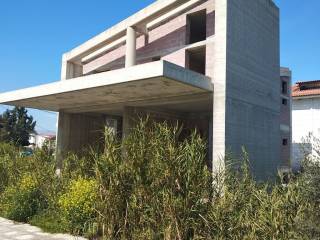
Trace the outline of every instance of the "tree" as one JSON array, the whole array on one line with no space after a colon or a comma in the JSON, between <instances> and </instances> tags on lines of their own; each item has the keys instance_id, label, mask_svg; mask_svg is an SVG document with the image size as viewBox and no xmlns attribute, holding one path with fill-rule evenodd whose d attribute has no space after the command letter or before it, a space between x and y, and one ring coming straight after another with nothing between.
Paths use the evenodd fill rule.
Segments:
<instances>
[{"instance_id":1,"label":"tree","mask_svg":"<svg viewBox=\"0 0 320 240\"><path fill-rule=\"evenodd\" d=\"M4 124L1 114L0 116L0 131L3 127L3 122Z\"/></svg>"},{"instance_id":2,"label":"tree","mask_svg":"<svg viewBox=\"0 0 320 240\"><path fill-rule=\"evenodd\" d=\"M29 137L31 133L35 133L35 129L36 123L31 115L28 115L28 111L23 107L16 107L11 110L6 110L0 117L0 125L2 125L1 132L0 136L2 141L9 142L14 144L18 146L29 146Z\"/></svg>"},{"instance_id":3,"label":"tree","mask_svg":"<svg viewBox=\"0 0 320 240\"><path fill-rule=\"evenodd\" d=\"M4 121L2 117L2 115L0 115L0 141L3 141L4 131Z\"/></svg>"}]
</instances>

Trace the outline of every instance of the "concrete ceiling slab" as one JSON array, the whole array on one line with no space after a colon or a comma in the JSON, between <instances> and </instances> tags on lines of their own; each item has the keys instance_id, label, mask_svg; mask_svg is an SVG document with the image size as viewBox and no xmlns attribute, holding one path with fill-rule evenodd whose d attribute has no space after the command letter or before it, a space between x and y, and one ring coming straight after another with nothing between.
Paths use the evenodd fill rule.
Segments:
<instances>
[{"instance_id":1,"label":"concrete ceiling slab","mask_svg":"<svg viewBox=\"0 0 320 240\"><path fill-rule=\"evenodd\" d=\"M0 94L0 103L3 104L54 111L61 111L78 113L83 112L91 112L95 109L105 109L107 105L110 108L128 105L134 102L144 102L144 103L157 101L163 102L167 99L174 98L184 98L191 95L208 94L213 92L213 86L210 78L165 61L158 61L127 68L61 81L35 87Z\"/></svg>"}]
</instances>

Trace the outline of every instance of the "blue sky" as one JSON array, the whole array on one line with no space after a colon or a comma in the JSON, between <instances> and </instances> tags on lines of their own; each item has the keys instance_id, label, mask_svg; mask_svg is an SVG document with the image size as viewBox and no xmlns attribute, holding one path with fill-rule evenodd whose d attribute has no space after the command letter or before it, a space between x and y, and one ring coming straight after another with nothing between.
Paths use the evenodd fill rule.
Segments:
<instances>
[{"instance_id":1,"label":"blue sky","mask_svg":"<svg viewBox=\"0 0 320 240\"><path fill-rule=\"evenodd\" d=\"M127 0L110 1L106 0L93 0L89 1L69 0L12 0L1 2L0 13L0 92L12 90L42 84L59 80L60 76L60 64L62 54L73 48L153 2L153 0L141 0L137 1ZM275 0L281 10L281 65L292 68L294 81L299 80L305 80L320 79L320 19L318 14L320 9L320 0L303 1L299 0ZM29 110L38 122L38 130L42 132L55 131L56 118L55 114L33 110ZM0 113L4 110L5 106L0 106Z\"/></svg>"}]
</instances>

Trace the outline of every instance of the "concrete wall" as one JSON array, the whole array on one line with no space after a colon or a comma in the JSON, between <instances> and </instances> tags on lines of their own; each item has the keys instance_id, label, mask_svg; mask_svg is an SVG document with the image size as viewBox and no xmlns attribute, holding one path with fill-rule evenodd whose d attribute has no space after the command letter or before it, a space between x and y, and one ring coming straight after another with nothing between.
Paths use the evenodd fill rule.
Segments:
<instances>
[{"instance_id":1,"label":"concrete wall","mask_svg":"<svg viewBox=\"0 0 320 240\"><path fill-rule=\"evenodd\" d=\"M68 152L80 153L83 151L88 149L88 147L97 147L97 148L103 144L103 137L105 122L106 118L102 115L91 116L82 114L71 114L67 113L59 112L58 120L57 143L57 151L56 153L57 157L58 165L61 165L64 158Z\"/></svg>"},{"instance_id":2,"label":"concrete wall","mask_svg":"<svg viewBox=\"0 0 320 240\"><path fill-rule=\"evenodd\" d=\"M286 82L287 84L287 93L281 93L280 108L280 141L281 161L282 161L281 165L285 167L291 167L292 149L292 132L291 111L291 107L292 103L291 98L291 74L290 70L282 68L281 71L282 76L280 78L280 87L282 90L282 82ZM284 140L286 139L287 141L287 145L284 145ZM285 102L282 101L285 100Z\"/></svg>"},{"instance_id":3,"label":"concrete wall","mask_svg":"<svg viewBox=\"0 0 320 240\"><path fill-rule=\"evenodd\" d=\"M80 114L71 114L70 125L70 133L69 137L70 139L69 146L69 150L75 152L80 152L89 146L93 147L97 147L102 146L103 142L104 127L106 123L106 118L102 115L92 116Z\"/></svg>"},{"instance_id":4,"label":"concrete wall","mask_svg":"<svg viewBox=\"0 0 320 240\"><path fill-rule=\"evenodd\" d=\"M217 112L221 119L214 121L214 135L219 131L220 139L215 141L214 148L223 149L222 145L225 141L225 151L230 151L236 155L240 155L242 145L246 148L249 154L254 175L259 179L264 179L274 176L280 163L280 148L278 140L280 135L280 104L279 71L280 67L279 42L279 11L272 1L268 0L218 0L216 4L216 14L218 18L226 14L227 22L217 19L216 32L216 51L220 51L215 63L215 79L216 83L214 95L215 107L221 108ZM222 44L224 33L227 40L225 45L221 45L223 51L217 45ZM217 129L225 126L225 130Z\"/></svg>"},{"instance_id":5,"label":"concrete wall","mask_svg":"<svg viewBox=\"0 0 320 240\"><path fill-rule=\"evenodd\" d=\"M300 144L304 141L301 140L306 137L310 133L312 133L314 137L320 139L320 98L307 98L303 99L293 99L292 108L292 128L293 150L293 155L292 166L294 170L299 169L301 161L303 157Z\"/></svg>"}]
</instances>

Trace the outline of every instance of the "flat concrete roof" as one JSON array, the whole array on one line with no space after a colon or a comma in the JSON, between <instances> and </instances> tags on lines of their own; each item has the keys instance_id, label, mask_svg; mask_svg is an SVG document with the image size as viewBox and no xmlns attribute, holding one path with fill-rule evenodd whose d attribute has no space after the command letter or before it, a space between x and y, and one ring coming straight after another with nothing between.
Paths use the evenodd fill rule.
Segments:
<instances>
[{"instance_id":1,"label":"flat concrete roof","mask_svg":"<svg viewBox=\"0 0 320 240\"><path fill-rule=\"evenodd\" d=\"M89 112L94 108L100 108L104 106L122 103L130 105L130 102L139 101L153 101L156 99L163 99L175 97L182 97L189 96L193 94L204 94L213 92L213 85L210 78L171 63L164 61L158 61L122 69L71 79L38 86L0 94L0 104L12 105L17 106L54 111L77 112Z\"/></svg>"}]
</instances>

